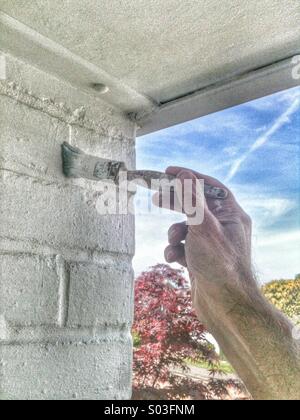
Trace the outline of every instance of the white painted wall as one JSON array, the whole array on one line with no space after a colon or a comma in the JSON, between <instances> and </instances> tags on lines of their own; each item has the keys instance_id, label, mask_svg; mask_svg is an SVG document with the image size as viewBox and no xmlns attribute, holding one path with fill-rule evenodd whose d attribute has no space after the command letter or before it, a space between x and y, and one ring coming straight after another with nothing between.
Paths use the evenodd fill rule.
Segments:
<instances>
[{"instance_id":1,"label":"white painted wall","mask_svg":"<svg viewBox=\"0 0 300 420\"><path fill-rule=\"evenodd\" d=\"M131 261L134 250L134 221L132 216L100 216L90 203L97 186L91 181L65 179L62 173L60 145L64 141L68 141L88 152L103 157L124 160L130 168L135 166L135 125L116 110L98 100L11 56L6 55L6 80L0 80L0 393L2 398L17 399L125 399L131 396L131 365L132 343L130 332L132 317L133 277Z\"/></svg>"}]
</instances>

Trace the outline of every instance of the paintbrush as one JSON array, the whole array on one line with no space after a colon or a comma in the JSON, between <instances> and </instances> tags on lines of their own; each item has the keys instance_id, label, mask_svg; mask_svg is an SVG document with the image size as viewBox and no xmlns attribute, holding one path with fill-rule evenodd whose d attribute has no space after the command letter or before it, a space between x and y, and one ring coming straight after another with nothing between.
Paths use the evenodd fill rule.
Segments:
<instances>
[{"instance_id":1,"label":"paintbrush","mask_svg":"<svg viewBox=\"0 0 300 420\"><path fill-rule=\"evenodd\" d=\"M156 171L144 170L127 170L125 163L118 161L104 159L94 156L88 155L78 148L72 146L65 141L62 145L63 171L66 177L75 178L81 178L98 181L110 180L117 184L119 183L119 174L122 171L127 173L127 181L135 181L144 180L141 185L146 187L149 189L155 189L153 181L164 181L173 182L177 177ZM204 183L204 192L206 197L221 200L226 199L228 195L227 190Z\"/></svg>"}]
</instances>

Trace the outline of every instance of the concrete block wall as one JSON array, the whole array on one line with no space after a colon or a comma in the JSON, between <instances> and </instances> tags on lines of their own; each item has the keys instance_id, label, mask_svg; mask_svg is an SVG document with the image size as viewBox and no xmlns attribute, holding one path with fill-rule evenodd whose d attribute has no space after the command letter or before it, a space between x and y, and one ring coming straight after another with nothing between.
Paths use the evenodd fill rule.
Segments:
<instances>
[{"instance_id":1,"label":"concrete block wall","mask_svg":"<svg viewBox=\"0 0 300 420\"><path fill-rule=\"evenodd\" d=\"M131 377L132 339L130 333L133 309L133 274L131 262L134 251L134 219L131 215L99 216L94 205L98 185L91 181L66 179L62 174L60 145L66 140L90 153L103 157L124 160L131 169L135 164L135 125L127 118L91 93L80 91L49 75L11 56L6 54L6 80L0 80L0 397L7 399L128 399L131 395Z\"/></svg>"}]
</instances>

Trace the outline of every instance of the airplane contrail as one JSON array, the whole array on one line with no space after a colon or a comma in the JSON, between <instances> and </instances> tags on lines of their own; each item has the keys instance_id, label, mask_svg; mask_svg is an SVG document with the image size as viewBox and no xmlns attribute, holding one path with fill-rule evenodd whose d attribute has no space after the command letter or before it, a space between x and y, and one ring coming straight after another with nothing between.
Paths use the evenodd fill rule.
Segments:
<instances>
[{"instance_id":1,"label":"airplane contrail","mask_svg":"<svg viewBox=\"0 0 300 420\"><path fill-rule=\"evenodd\" d=\"M242 165L250 155L267 143L272 136L274 134L287 123L290 122L290 117L299 109L300 103L300 98L296 98L285 112L275 120L272 126L261 136L255 141L246 153L239 158L235 160L235 161L232 165L228 175L226 179L226 182L230 181L237 173Z\"/></svg>"}]
</instances>

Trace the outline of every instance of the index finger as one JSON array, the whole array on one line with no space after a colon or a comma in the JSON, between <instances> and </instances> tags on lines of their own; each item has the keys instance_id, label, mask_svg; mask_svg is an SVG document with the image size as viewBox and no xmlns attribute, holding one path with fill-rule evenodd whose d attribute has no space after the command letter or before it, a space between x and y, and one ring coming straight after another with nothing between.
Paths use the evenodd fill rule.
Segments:
<instances>
[{"instance_id":1,"label":"index finger","mask_svg":"<svg viewBox=\"0 0 300 420\"><path fill-rule=\"evenodd\" d=\"M166 169L166 174L176 176L181 172L183 171L187 171L191 172L199 179L203 179L205 183L218 188L222 188L228 191L229 195L230 198L234 198L234 197L232 193L228 188L228 187L215 178L209 176L187 168L174 166L171 166Z\"/></svg>"},{"instance_id":2,"label":"index finger","mask_svg":"<svg viewBox=\"0 0 300 420\"><path fill-rule=\"evenodd\" d=\"M181 172L183 171L187 171L191 172L198 178L202 179L207 183L215 187L224 188L228 189L227 188L227 187L215 178L209 176L187 168L174 166L171 166L166 169L166 174L176 176Z\"/></svg>"}]
</instances>

